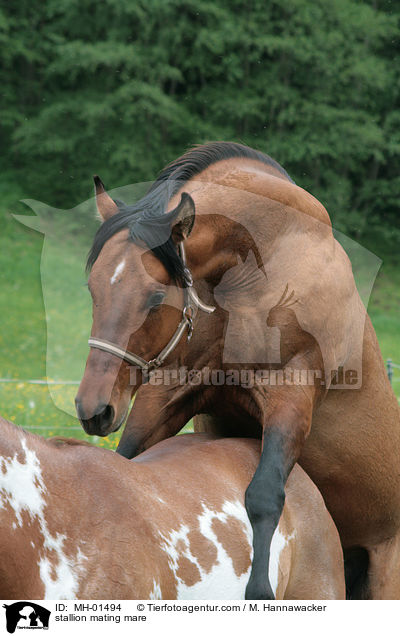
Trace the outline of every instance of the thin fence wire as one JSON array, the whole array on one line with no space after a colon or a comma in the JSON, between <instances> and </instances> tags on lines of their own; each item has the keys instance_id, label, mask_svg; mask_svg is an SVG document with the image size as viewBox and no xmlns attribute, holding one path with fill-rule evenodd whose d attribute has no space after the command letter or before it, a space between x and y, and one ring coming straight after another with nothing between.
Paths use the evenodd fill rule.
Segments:
<instances>
[{"instance_id":1,"label":"thin fence wire","mask_svg":"<svg viewBox=\"0 0 400 636\"><path fill-rule=\"evenodd\" d=\"M57 427L46 425L38 425L24 424L23 427L25 429L49 430L53 430L54 431ZM81 431L83 427L79 426L74 426L68 425L68 430L76 430Z\"/></svg>"},{"instance_id":2,"label":"thin fence wire","mask_svg":"<svg viewBox=\"0 0 400 636\"><path fill-rule=\"evenodd\" d=\"M81 383L78 381L66 381L62 380L58 381L56 380L34 379L5 378L0 378L0 383L14 383L44 385L78 385Z\"/></svg>"}]
</instances>

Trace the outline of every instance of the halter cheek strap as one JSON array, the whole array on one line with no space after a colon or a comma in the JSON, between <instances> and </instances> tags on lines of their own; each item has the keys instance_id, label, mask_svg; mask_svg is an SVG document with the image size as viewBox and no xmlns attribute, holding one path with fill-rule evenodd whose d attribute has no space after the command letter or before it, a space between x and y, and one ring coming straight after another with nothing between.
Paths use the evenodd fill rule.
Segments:
<instances>
[{"instance_id":1,"label":"halter cheek strap","mask_svg":"<svg viewBox=\"0 0 400 636\"><path fill-rule=\"evenodd\" d=\"M112 354L118 357L132 365L137 366L144 372L148 374L151 371L160 367L171 352L173 351L180 341L187 328L188 332L188 342L190 341L193 331L193 321L197 313L198 309L210 314L215 310L215 306L208 305L200 300L195 289L193 287L193 279L191 273L186 264L186 257L183 244L180 244L180 255L184 265L186 286L183 288L184 292L184 306L182 312L182 317L176 330L169 342L156 357L149 361L108 341L101 339L92 337L88 339L89 346Z\"/></svg>"}]
</instances>

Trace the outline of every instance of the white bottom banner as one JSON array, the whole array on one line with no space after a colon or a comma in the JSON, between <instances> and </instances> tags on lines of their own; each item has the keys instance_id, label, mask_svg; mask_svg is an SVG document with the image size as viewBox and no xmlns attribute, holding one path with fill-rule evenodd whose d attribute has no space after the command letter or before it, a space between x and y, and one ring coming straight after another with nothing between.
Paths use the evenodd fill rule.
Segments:
<instances>
[{"instance_id":1,"label":"white bottom banner","mask_svg":"<svg viewBox=\"0 0 400 636\"><path fill-rule=\"evenodd\" d=\"M307 629L307 636L335 633L346 625L346 634L354 627L364 634L376 634L390 618L397 623L399 602L387 601L297 601L293 602L275 601L195 601L191 602L169 601L56 601L2 601L0 615L0 634L14 634L22 636L19 630L43 630L52 634L72 634L108 634L159 634L164 630L173 630L176 635L207 629L218 630L234 628L236 634L243 630L244 636L253 628L267 630L269 634L296 633L288 630Z\"/></svg>"}]
</instances>

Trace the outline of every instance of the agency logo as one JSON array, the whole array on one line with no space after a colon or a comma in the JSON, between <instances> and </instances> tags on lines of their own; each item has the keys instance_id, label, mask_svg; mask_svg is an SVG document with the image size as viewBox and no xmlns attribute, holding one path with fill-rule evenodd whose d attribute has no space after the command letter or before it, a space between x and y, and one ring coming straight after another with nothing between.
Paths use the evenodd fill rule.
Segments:
<instances>
[{"instance_id":1,"label":"agency logo","mask_svg":"<svg viewBox=\"0 0 400 636\"><path fill-rule=\"evenodd\" d=\"M39 605L29 601L20 601L9 605L5 604L3 606L6 611L6 626L8 633L13 634L16 629L48 629L49 620L51 612L47 609Z\"/></svg>"}]
</instances>

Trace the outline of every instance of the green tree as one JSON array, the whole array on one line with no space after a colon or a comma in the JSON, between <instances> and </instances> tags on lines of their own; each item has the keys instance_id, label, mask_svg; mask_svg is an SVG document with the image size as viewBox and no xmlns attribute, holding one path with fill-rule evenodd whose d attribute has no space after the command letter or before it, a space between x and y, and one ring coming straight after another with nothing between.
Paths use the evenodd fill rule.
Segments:
<instances>
[{"instance_id":1,"label":"green tree","mask_svg":"<svg viewBox=\"0 0 400 636\"><path fill-rule=\"evenodd\" d=\"M273 155L292 175L298 184L310 190L324 203L340 229L383 250L395 251L399 238L400 124L398 65L400 8L389 3L348 0L269 0L112 0L49 0L45 3L23 0L15 5L4 2L0 10L0 33L2 101L1 135L3 176L21 182L27 195L69 207L91 194L91 174L99 172L109 187L153 178L160 168L193 144L215 139L240 141Z\"/></svg>"}]
</instances>

